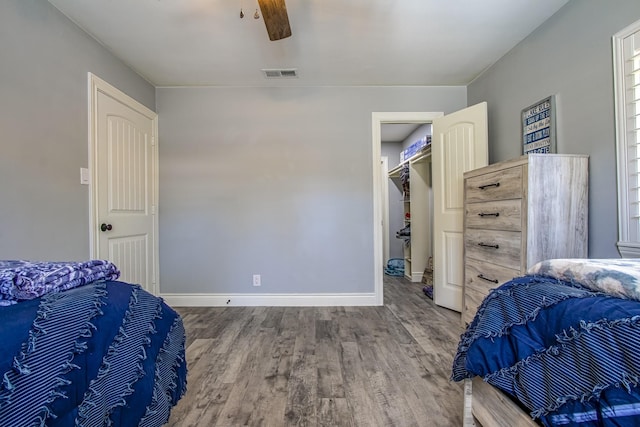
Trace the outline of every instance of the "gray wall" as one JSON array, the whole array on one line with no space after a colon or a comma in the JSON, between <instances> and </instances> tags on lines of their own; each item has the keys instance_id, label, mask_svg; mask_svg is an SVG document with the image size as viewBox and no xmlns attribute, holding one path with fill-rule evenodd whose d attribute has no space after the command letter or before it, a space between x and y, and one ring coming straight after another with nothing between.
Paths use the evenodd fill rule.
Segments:
<instances>
[{"instance_id":1,"label":"gray wall","mask_svg":"<svg viewBox=\"0 0 640 427\"><path fill-rule=\"evenodd\" d=\"M520 109L550 94L556 94L558 105L558 152L591 154L590 223L590 257L618 256L614 245L617 237L611 50L611 35L640 17L640 1L618 0L614 3L593 0L573 0L467 88L460 87L251 88L200 88L184 89L154 88L43 0L9 0L0 2L0 126L2 130L0 170L0 258L79 259L88 257L88 187L79 184L79 168L87 166L87 72L91 71L149 107L159 111L161 179L160 228L162 292L372 292L371 111L451 111L486 100L489 105L490 159L492 163L520 155ZM263 287L251 287L251 274L263 274ZM202 265L216 272L212 276Z\"/></svg>"},{"instance_id":2,"label":"gray wall","mask_svg":"<svg viewBox=\"0 0 640 427\"><path fill-rule=\"evenodd\" d=\"M44 0L1 0L0 8L0 149L0 259L50 259L62 260L85 259L89 258L89 213L88 186L80 184L80 167L88 167L88 112L87 73L92 72L151 108L155 108L155 89Z\"/></svg>"},{"instance_id":3,"label":"gray wall","mask_svg":"<svg viewBox=\"0 0 640 427\"><path fill-rule=\"evenodd\" d=\"M388 185L388 207L389 217L388 221L389 225L389 258L403 258L403 240L396 238L396 232L404 227L404 210L402 198L402 190L390 179L386 178L384 185ZM403 148L401 142L382 142L381 147L382 156L388 156L388 169L392 169L399 164L400 154ZM389 260L382 260L385 264Z\"/></svg>"},{"instance_id":4,"label":"gray wall","mask_svg":"<svg viewBox=\"0 0 640 427\"><path fill-rule=\"evenodd\" d=\"M422 125L410 134L402 143L404 149L408 148L411 145L421 138L426 135L432 135L432 123L428 123Z\"/></svg>"},{"instance_id":5,"label":"gray wall","mask_svg":"<svg viewBox=\"0 0 640 427\"><path fill-rule=\"evenodd\" d=\"M455 111L467 105L466 87L299 87L295 88L159 88L156 93L160 140L160 261L161 291L165 293L316 293L373 292L372 148L371 113L375 111ZM252 287L252 274L262 274L262 288Z\"/></svg>"},{"instance_id":6,"label":"gray wall","mask_svg":"<svg viewBox=\"0 0 640 427\"><path fill-rule=\"evenodd\" d=\"M616 246L617 236L616 177L611 36L640 18L640 0L618 0L611 2L596 0L572 0L468 87L469 105L484 101L488 101L490 163L519 156L521 152L520 137L520 113L522 109L552 94L557 97L557 153L590 154L590 197L589 256L593 258L618 257Z\"/></svg>"}]
</instances>

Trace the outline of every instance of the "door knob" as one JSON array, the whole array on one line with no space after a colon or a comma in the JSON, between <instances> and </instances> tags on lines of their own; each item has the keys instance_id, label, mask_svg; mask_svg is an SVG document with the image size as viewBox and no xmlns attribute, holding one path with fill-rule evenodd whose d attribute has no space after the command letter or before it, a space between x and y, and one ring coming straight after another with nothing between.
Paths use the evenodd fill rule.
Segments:
<instances>
[{"instance_id":1,"label":"door knob","mask_svg":"<svg viewBox=\"0 0 640 427\"><path fill-rule=\"evenodd\" d=\"M102 223L100 227L101 231L104 232L112 230L112 228L113 228L111 224Z\"/></svg>"}]
</instances>

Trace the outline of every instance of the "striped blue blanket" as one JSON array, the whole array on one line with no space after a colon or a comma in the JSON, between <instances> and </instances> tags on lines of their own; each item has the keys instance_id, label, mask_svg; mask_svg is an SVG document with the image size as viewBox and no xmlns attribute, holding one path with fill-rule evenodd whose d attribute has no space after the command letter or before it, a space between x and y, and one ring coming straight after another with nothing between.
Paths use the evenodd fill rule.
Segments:
<instances>
[{"instance_id":1,"label":"striped blue blanket","mask_svg":"<svg viewBox=\"0 0 640 427\"><path fill-rule=\"evenodd\" d=\"M633 282L640 271L637 267L622 273L618 270L606 273L601 265L596 273L580 263L583 274L569 275L566 263L547 264L534 268L536 273L514 279L493 290L481 304L475 317L461 338L452 368L452 379L457 381L477 375L512 396L530 411L531 416L547 426L640 426L640 303L636 300L637 288L625 285ZM616 288L615 296L604 291L612 286Z\"/></svg>"},{"instance_id":2,"label":"striped blue blanket","mask_svg":"<svg viewBox=\"0 0 640 427\"><path fill-rule=\"evenodd\" d=\"M62 291L47 293L40 297L0 308L0 377L0 426L18 427L23 426L161 426L168 418L170 409L184 393L186 385L185 336L181 317L160 299L146 292L138 286L121 282L100 280Z\"/></svg>"}]
</instances>

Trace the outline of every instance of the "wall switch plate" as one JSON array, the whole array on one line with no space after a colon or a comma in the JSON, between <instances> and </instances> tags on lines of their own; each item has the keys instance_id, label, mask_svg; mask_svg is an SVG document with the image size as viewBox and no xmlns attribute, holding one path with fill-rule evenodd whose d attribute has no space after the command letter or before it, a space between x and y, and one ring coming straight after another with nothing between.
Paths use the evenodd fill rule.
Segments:
<instances>
[{"instance_id":1,"label":"wall switch plate","mask_svg":"<svg viewBox=\"0 0 640 427\"><path fill-rule=\"evenodd\" d=\"M80 168L80 183L84 185L88 185L90 183L89 172L88 168Z\"/></svg>"},{"instance_id":2,"label":"wall switch plate","mask_svg":"<svg viewBox=\"0 0 640 427\"><path fill-rule=\"evenodd\" d=\"M261 276L258 274L254 274L253 277L253 286L261 286Z\"/></svg>"}]
</instances>

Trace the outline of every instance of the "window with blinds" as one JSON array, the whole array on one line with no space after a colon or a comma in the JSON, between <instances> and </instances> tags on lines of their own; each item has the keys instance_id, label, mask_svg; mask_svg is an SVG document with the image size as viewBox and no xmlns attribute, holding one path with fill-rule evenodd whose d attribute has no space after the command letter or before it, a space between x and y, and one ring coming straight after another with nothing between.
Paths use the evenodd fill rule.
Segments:
<instances>
[{"instance_id":1,"label":"window with blinds","mask_svg":"<svg viewBox=\"0 0 640 427\"><path fill-rule=\"evenodd\" d=\"M640 20L620 32L613 37L614 67L616 130L616 137L618 165L619 240L618 248L622 257L640 257Z\"/></svg>"}]
</instances>

